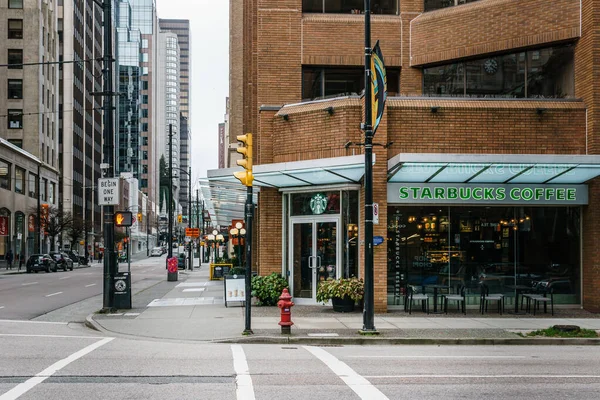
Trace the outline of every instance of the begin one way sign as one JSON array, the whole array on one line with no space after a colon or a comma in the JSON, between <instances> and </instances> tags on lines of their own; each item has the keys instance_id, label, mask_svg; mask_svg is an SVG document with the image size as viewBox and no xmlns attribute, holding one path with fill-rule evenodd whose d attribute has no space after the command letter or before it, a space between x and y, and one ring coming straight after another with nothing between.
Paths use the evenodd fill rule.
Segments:
<instances>
[{"instance_id":1,"label":"begin one way sign","mask_svg":"<svg viewBox=\"0 0 600 400\"><path fill-rule=\"evenodd\" d=\"M104 178L102 179L98 179L98 205L119 205L119 178Z\"/></svg>"}]
</instances>

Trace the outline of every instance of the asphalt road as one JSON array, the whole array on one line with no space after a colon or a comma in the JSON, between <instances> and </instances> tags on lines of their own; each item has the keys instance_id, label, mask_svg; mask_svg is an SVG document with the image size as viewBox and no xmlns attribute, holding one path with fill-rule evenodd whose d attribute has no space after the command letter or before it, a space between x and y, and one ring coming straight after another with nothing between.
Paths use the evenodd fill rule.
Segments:
<instances>
[{"instance_id":1,"label":"asphalt road","mask_svg":"<svg viewBox=\"0 0 600 400\"><path fill-rule=\"evenodd\" d=\"M73 269L73 271L43 272L24 274L0 275L0 319L21 320L30 320L68 305L102 294L103 290L103 268L101 263L92 263L90 267ZM165 256L134 261L131 263L132 277L132 287L142 280L153 280L157 282L165 279ZM119 266L121 271L126 270L127 264L122 262Z\"/></svg>"},{"instance_id":2,"label":"asphalt road","mask_svg":"<svg viewBox=\"0 0 600 400\"><path fill-rule=\"evenodd\" d=\"M318 347L306 346L202 344L108 338L97 335L77 324L43 323L27 321L0 321L0 400L18 399L184 399L246 400L283 398L296 400L341 399L522 399L597 399L600 391L600 349L593 347L555 346L395 346L391 347L377 346Z\"/></svg>"}]
</instances>

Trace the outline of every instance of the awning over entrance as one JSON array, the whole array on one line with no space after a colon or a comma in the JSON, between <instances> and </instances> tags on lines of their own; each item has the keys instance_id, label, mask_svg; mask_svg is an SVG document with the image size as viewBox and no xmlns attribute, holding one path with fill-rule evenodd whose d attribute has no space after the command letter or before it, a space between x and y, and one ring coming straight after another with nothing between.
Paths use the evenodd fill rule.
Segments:
<instances>
[{"instance_id":1,"label":"awning over entrance","mask_svg":"<svg viewBox=\"0 0 600 400\"><path fill-rule=\"evenodd\" d=\"M290 162L257 165L253 167L254 187L286 188L293 187L304 187L341 184L358 183L364 174L364 155L358 155ZM208 180L203 186L203 197L209 204L209 212L219 225L228 224L235 218L243 219L246 189L233 175L234 172L244 170L240 167L233 168L208 170Z\"/></svg>"},{"instance_id":2,"label":"awning over entrance","mask_svg":"<svg viewBox=\"0 0 600 400\"><path fill-rule=\"evenodd\" d=\"M433 153L401 153L388 160L388 182L427 183L478 183L543 184L581 184L600 175L600 155L560 155L514 154L509 155L495 154L455 154Z\"/></svg>"}]
</instances>

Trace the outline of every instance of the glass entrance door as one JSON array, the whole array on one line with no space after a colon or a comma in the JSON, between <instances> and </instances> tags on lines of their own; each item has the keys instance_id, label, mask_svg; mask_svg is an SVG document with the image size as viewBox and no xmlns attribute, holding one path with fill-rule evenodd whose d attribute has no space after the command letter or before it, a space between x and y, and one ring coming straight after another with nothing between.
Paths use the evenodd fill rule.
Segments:
<instances>
[{"instance_id":1,"label":"glass entrance door","mask_svg":"<svg viewBox=\"0 0 600 400\"><path fill-rule=\"evenodd\" d=\"M291 284L294 301L305 299L305 303L314 303L316 299L316 294L319 283L327 279L335 279L339 277L340 257L338 234L338 220L325 220L291 220L290 248L291 266Z\"/></svg>"}]
</instances>

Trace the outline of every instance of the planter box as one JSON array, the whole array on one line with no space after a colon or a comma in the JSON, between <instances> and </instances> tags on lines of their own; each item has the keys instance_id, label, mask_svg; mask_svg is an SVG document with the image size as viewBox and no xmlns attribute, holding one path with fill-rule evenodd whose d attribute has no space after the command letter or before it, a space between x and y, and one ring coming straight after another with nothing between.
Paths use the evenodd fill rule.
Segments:
<instances>
[{"instance_id":1,"label":"planter box","mask_svg":"<svg viewBox=\"0 0 600 400\"><path fill-rule=\"evenodd\" d=\"M335 297L331 299L333 307L333 310L337 312L350 312L354 311L355 303L355 301L348 297L340 298Z\"/></svg>"}]
</instances>

